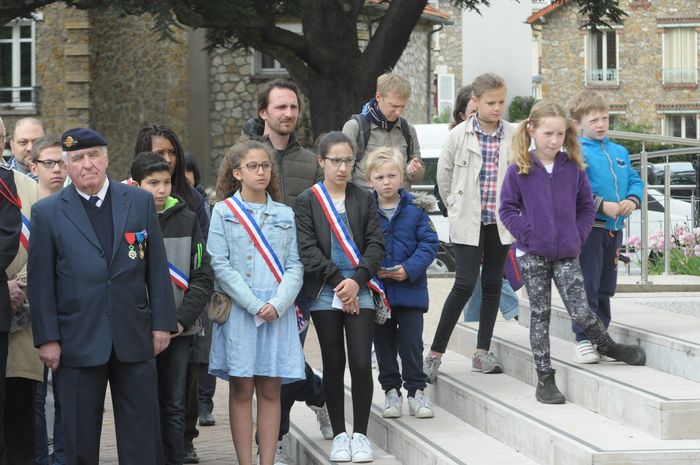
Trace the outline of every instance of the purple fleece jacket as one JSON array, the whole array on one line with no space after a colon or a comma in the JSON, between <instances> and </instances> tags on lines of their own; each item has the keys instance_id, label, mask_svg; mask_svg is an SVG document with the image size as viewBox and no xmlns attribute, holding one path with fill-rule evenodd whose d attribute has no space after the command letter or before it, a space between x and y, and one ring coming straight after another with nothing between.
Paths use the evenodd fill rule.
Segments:
<instances>
[{"instance_id":1,"label":"purple fleece jacket","mask_svg":"<svg viewBox=\"0 0 700 465\"><path fill-rule=\"evenodd\" d=\"M516 247L525 252L546 257L555 260L576 257L580 254L582 245L591 230L595 215L594 203L591 188L586 175L564 152L559 152L556 156L552 174L548 173L540 161L533 156L533 167L528 175L518 174L518 167L514 164L509 166L501 189L499 216L505 226L517 240Z\"/></svg>"}]
</instances>

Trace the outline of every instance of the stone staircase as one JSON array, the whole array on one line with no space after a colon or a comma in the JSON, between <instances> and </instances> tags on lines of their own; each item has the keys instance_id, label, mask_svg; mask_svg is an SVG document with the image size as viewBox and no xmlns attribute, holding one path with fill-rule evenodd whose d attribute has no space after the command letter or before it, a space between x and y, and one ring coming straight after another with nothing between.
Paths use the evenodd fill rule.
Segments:
<instances>
[{"instance_id":1,"label":"stone staircase","mask_svg":"<svg viewBox=\"0 0 700 465\"><path fill-rule=\"evenodd\" d=\"M478 325L461 323L455 329L436 383L427 389L435 410L436 418L420 420L409 416L406 401L401 419L384 419L381 415L384 396L376 379L368 435L373 442L378 463L501 465L700 465L700 298L674 305L686 298L681 293L666 298L641 296L614 303L614 322L610 328L612 336L621 342L641 344L647 352L647 367L634 367L607 360L595 365L582 365L572 362L574 344L568 315L558 300L553 307L551 329L552 361L557 373L557 384L568 400L565 405L543 405L534 398L536 376L529 343L529 310L527 300L522 300L520 321L498 321L491 348L503 361L505 373L492 375L470 372ZM321 440L312 412L298 407L293 412L292 443L297 463L326 463L331 441ZM346 373L346 414L351 424L350 378ZM433 334L427 329L423 339L429 340ZM306 458L310 451L317 451L313 460ZM677 311L689 306L691 311Z\"/></svg>"}]
</instances>

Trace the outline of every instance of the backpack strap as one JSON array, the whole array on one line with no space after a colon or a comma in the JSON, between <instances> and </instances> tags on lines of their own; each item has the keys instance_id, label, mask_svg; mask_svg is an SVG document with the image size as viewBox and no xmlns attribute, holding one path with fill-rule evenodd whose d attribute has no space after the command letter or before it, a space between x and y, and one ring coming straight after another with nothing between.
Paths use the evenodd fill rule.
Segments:
<instances>
[{"instance_id":1,"label":"backpack strap","mask_svg":"<svg viewBox=\"0 0 700 465\"><path fill-rule=\"evenodd\" d=\"M411 135L410 128L410 124L403 118L399 116L397 123L404 137L406 144L406 157L407 163L410 159L410 157L413 152L413 139Z\"/></svg>"},{"instance_id":2,"label":"backpack strap","mask_svg":"<svg viewBox=\"0 0 700 465\"><path fill-rule=\"evenodd\" d=\"M358 133L356 143L356 157L358 160L362 158L366 149L370 136L371 126L370 122L360 114L355 114L351 116L358 124Z\"/></svg>"}]
</instances>

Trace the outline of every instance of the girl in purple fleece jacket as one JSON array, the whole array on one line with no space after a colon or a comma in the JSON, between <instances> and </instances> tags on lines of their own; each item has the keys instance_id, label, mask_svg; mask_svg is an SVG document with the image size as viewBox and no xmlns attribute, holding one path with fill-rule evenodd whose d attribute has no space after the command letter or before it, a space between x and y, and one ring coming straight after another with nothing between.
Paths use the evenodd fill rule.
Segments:
<instances>
[{"instance_id":1,"label":"girl in purple fleece jacket","mask_svg":"<svg viewBox=\"0 0 700 465\"><path fill-rule=\"evenodd\" d=\"M529 118L519 125L513 140L514 163L509 167L502 186L499 215L503 223L516 239L517 255L530 302L531 312L530 339L538 377L536 396L538 401L551 404L565 403L565 396L557 389L550 357L549 326L551 311L551 280L553 279L569 314L584 330L586 334L598 347L600 353L632 365L644 365L646 352L639 346L618 344L612 340L600 319L588 307L578 256L582 245L591 229L595 214L592 192L585 172L575 126L566 119L563 109L553 102L541 101L533 106Z\"/></svg>"}]
</instances>

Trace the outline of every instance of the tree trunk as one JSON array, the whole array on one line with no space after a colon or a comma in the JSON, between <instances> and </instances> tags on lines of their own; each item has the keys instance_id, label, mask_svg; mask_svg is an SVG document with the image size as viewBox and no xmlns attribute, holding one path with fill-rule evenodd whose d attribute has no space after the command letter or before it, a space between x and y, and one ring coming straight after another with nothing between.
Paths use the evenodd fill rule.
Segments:
<instances>
[{"instance_id":1,"label":"tree trunk","mask_svg":"<svg viewBox=\"0 0 700 465\"><path fill-rule=\"evenodd\" d=\"M349 120L351 115L360 112L364 103L370 98L372 89L367 97L367 89L358 89L358 82L353 77L353 68L349 65L343 69L337 69L329 76L312 76L307 97L309 97L312 129L314 137L326 132L342 129L344 123Z\"/></svg>"}]
</instances>

